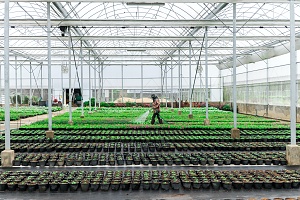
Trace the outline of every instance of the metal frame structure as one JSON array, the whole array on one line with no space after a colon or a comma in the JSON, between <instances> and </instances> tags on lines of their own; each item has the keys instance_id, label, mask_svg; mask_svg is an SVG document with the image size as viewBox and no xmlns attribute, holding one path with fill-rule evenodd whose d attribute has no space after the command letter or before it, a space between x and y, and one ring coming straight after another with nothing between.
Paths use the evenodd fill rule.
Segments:
<instances>
[{"instance_id":1,"label":"metal frame structure","mask_svg":"<svg viewBox=\"0 0 300 200\"><path fill-rule=\"evenodd\" d=\"M43 2L35 0L0 0L0 6L4 14L0 21L0 41L0 54L3 58L4 67L5 111L9 110L10 83L9 78L10 61L15 63L15 85L18 86L18 77L20 79L21 95L23 87L23 79L22 68L29 65L30 93L30 105L32 105L32 76L34 72L32 65L38 62L42 68L42 62L47 62L48 77L40 79L43 86L43 80L47 79L48 96L49 130L52 130L51 109L53 83L52 68L60 65L64 62L68 64L69 111L70 115L69 122L72 123L72 96L74 67L75 61L80 61L82 87L88 84L83 84L85 72L84 68L88 67L88 78L89 100L92 96L91 90L93 89L97 101L97 88L99 95L99 107L102 100L105 82L104 69L114 66L120 66L122 97L123 102L125 86L124 80L127 66L140 66L141 92L142 100L144 96L146 73L146 67L160 67L161 73L160 81L161 97L166 96L169 90L172 98L174 93L178 93L179 111L184 90L189 89L188 94L190 105L192 105L192 72L200 66L205 63L205 97L207 111L209 96L208 78L210 71L215 68L219 70L232 69L233 89L234 128L237 128L237 107L236 103L237 95L237 67L246 66L248 75L248 64L290 53L291 89L291 121L292 143L295 144L295 120L297 99L296 95L297 91L296 87L297 73L293 73L297 68L296 50L300 50L300 12L294 11L300 9L300 0L222 0L159 0L134 1L128 0L121 1L113 0L49 0ZM10 149L9 136L9 112L5 112L5 119L6 149ZM183 88L184 76L188 77L188 88ZM91 75L92 65L94 69L94 88L92 88L92 79ZM177 77L178 84L174 86L173 77ZM97 65L98 65L98 86L96 80ZM244 13L251 7L250 15ZM20 78L17 74L18 65L20 69ZM169 68L171 72L171 77L167 77ZM172 70L178 68L176 76ZM166 85L171 78L171 86ZM280 10L280 15L274 15ZM61 75L61 85L64 79ZM192 115L192 107L189 108ZM84 87L81 92L83 95ZM173 100L171 106L173 108Z\"/></svg>"}]
</instances>

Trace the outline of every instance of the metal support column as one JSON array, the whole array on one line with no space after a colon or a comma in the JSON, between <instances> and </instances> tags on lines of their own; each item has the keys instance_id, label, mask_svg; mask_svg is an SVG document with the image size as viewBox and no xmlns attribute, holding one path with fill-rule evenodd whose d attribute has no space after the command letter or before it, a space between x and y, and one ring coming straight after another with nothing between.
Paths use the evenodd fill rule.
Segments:
<instances>
[{"instance_id":1,"label":"metal support column","mask_svg":"<svg viewBox=\"0 0 300 200\"><path fill-rule=\"evenodd\" d=\"M23 104L23 85L22 80L23 76L22 71L23 66L21 64L20 66L20 92L21 104ZM1 91L1 86L0 89Z\"/></svg>"},{"instance_id":2,"label":"metal support column","mask_svg":"<svg viewBox=\"0 0 300 200\"><path fill-rule=\"evenodd\" d=\"M95 112L96 110L97 106L96 108L97 98L97 85L96 81L97 83L96 78L96 58L94 58L94 94L95 98L94 96L95 100L95 104L94 108Z\"/></svg>"},{"instance_id":3,"label":"metal support column","mask_svg":"<svg viewBox=\"0 0 300 200\"><path fill-rule=\"evenodd\" d=\"M32 68L32 64L30 61L30 99L29 97L30 104L29 102L30 106L31 108L32 106L32 72L33 74Z\"/></svg>"},{"instance_id":4,"label":"metal support column","mask_svg":"<svg viewBox=\"0 0 300 200\"><path fill-rule=\"evenodd\" d=\"M80 87L81 93L81 118L85 117L84 116L84 108L83 108L84 106L83 101L84 103L83 98L84 89L83 78L84 74L83 69L83 57L82 44L82 40L80 40L80 53L81 69L81 89Z\"/></svg>"},{"instance_id":5,"label":"metal support column","mask_svg":"<svg viewBox=\"0 0 300 200\"><path fill-rule=\"evenodd\" d=\"M72 83L71 79L72 77L71 70L72 72L71 67L71 32L70 28L72 27L68 27L68 53L69 69L69 124L70 124L74 123L72 121L72 96L73 98L71 83Z\"/></svg>"},{"instance_id":6,"label":"metal support column","mask_svg":"<svg viewBox=\"0 0 300 200\"><path fill-rule=\"evenodd\" d=\"M43 66L42 63L40 68L41 74L41 87L40 85L41 89L41 96L40 100L43 100L44 93L42 92L44 92L43 89L43 68L42 70Z\"/></svg>"},{"instance_id":7,"label":"metal support column","mask_svg":"<svg viewBox=\"0 0 300 200\"><path fill-rule=\"evenodd\" d=\"M269 67L268 58L266 61L267 68L267 72L266 75L267 73L266 77L267 75L266 81L267 79L266 94L266 103L267 107L266 114L268 117L269 102Z\"/></svg>"},{"instance_id":8,"label":"metal support column","mask_svg":"<svg viewBox=\"0 0 300 200\"><path fill-rule=\"evenodd\" d=\"M51 73L51 32L50 27L51 29L50 16L50 2L47 2L47 37L48 61L48 130L52 131L52 96L51 87L52 89L51 81L52 77Z\"/></svg>"},{"instance_id":9,"label":"metal support column","mask_svg":"<svg viewBox=\"0 0 300 200\"><path fill-rule=\"evenodd\" d=\"M121 71L122 85L121 93L122 99L122 103L124 103L124 90L123 92L124 88L124 76L123 72L124 74L123 70L124 66L123 68L123 62L121 66Z\"/></svg>"},{"instance_id":10,"label":"metal support column","mask_svg":"<svg viewBox=\"0 0 300 200\"><path fill-rule=\"evenodd\" d=\"M192 59L191 50L191 41L189 41L189 102L190 106L189 104L190 109L189 113L189 117L192 117L192 87L191 72L191 57Z\"/></svg>"},{"instance_id":11,"label":"metal support column","mask_svg":"<svg viewBox=\"0 0 300 200\"><path fill-rule=\"evenodd\" d=\"M207 121L209 119L208 112L208 27L205 27L205 87L206 85L205 92L205 96L206 112L206 117Z\"/></svg>"},{"instance_id":12,"label":"metal support column","mask_svg":"<svg viewBox=\"0 0 300 200\"><path fill-rule=\"evenodd\" d=\"M64 75L63 68L63 64L61 67L61 82L62 96L62 105L66 106L65 103L66 103L65 101L66 97L65 99L66 91L64 90L63 77L63 73Z\"/></svg>"},{"instance_id":13,"label":"metal support column","mask_svg":"<svg viewBox=\"0 0 300 200\"><path fill-rule=\"evenodd\" d=\"M295 11L294 0L291 0L290 3L290 119L291 139L291 145L296 145L296 116L297 96L297 86L296 82L297 78L297 65L296 61L297 61L296 55L295 38Z\"/></svg>"},{"instance_id":14,"label":"metal support column","mask_svg":"<svg viewBox=\"0 0 300 200\"><path fill-rule=\"evenodd\" d=\"M99 103L98 107L100 110L101 106L101 76L100 71L101 69L100 64L101 66L100 61L101 60L98 60L98 86L99 84L98 91L98 95Z\"/></svg>"},{"instance_id":15,"label":"metal support column","mask_svg":"<svg viewBox=\"0 0 300 200\"><path fill-rule=\"evenodd\" d=\"M179 111L178 109L178 114L181 114L181 85L182 87L181 80L182 80L181 77L181 61L180 48L178 51L178 56L179 54L178 59L178 77L179 81L178 92L179 96L178 101L179 108L178 106Z\"/></svg>"},{"instance_id":16,"label":"metal support column","mask_svg":"<svg viewBox=\"0 0 300 200\"><path fill-rule=\"evenodd\" d=\"M173 60L171 57L171 92L170 96L171 104L171 109L173 109L174 105L173 106L174 100L173 96L174 98L173 91Z\"/></svg>"},{"instance_id":17,"label":"metal support column","mask_svg":"<svg viewBox=\"0 0 300 200\"><path fill-rule=\"evenodd\" d=\"M2 68L0 64L0 102L2 105Z\"/></svg>"},{"instance_id":18,"label":"metal support column","mask_svg":"<svg viewBox=\"0 0 300 200\"><path fill-rule=\"evenodd\" d=\"M165 63L165 103L166 103L165 107L167 108L167 60Z\"/></svg>"},{"instance_id":19,"label":"metal support column","mask_svg":"<svg viewBox=\"0 0 300 200\"><path fill-rule=\"evenodd\" d=\"M161 70L161 103L163 100L163 68L162 64L163 66L162 62L160 66Z\"/></svg>"},{"instance_id":20,"label":"metal support column","mask_svg":"<svg viewBox=\"0 0 300 200\"><path fill-rule=\"evenodd\" d=\"M91 50L89 50L89 78L88 76L89 80L89 113L93 112L91 110L91 83L92 85L91 80L91 57L90 53L91 55Z\"/></svg>"},{"instance_id":21,"label":"metal support column","mask_svg":"<svg viewBox=\"0 0 300 200\"><path fill-rule=\"evenodd\" d=\"M10 29L9 22L9 0L5 0L5 5L4 13L5 11L4 22L4 85L5 105L5 150L10 150L10 102L10 97L9 70L9 27Z\"/></svg>"},{"instance_id":22,"label":"metal support column","mask_svg":"<svg viewBox=\"0 0 300 200\"><path fill-rule=\"evenodd\" d=\"M237 99L236 82L236 58L237 60L236 51L236 3L233 3L233 106L234 124L234 128L237 128Z\"/></svg>"},{"instance_id":23,"label":"metal support column","mask_svg":"<svg viewBox=\"0 0 300 200\"><path fill-rule=\"evenodd\" d=\"M248 109L247 109L249 101L249 87L248 83L249 77L248 78L249 73L248 68L248 64L246 64L246 114L247 112Z\"/></svg>"},{"instance_id":24,"label":"metal support column","mask_svg":"<svg viewBox=\"0 0 300 200\"><path fill-rule=\"evenodd\" d=\"M18 70L17 63L17 56L15 56L15 107L18 108L18 104L17 91L18 86L17 85L17 68Z\"/></svg>"},{"instance_id":25,"label":"metal support column","mask_svg":"<svg viewBox=\"0 0 300 200\"><path fill-rule=\"evenodd\" d=\"M141 91L140 95L142 96L140 96L142 104L142 106L144 102L143 101L143 88L144 90L143 86L144 88L143 83L143 64L141 64Z\"/></svg>"},{"instance_id":26,"label":"metal support column","mask_svg":"<svg viewBox=\"0 0 300 200\"><path fill-rule=\"evenodd\" d=\"M102 62L101 65L101 100L104 101L103 99L103 95L104 83L104 70L103 72L104 69L103 64L104 66L104 62Z\"/></svg>"}]
</instances>

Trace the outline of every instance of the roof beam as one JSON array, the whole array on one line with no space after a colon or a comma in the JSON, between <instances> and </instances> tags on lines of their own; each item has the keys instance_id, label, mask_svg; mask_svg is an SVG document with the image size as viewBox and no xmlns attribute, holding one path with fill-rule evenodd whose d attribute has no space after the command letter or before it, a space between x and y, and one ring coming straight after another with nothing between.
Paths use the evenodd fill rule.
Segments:
<instances>
[{"instance_id":1,"label":"roof beam","mask_svg":"<svg viewBox=\"0 0 300 200\"><path fill-rule=\"evenodd\" d=\"M72 36L73 41L74 40L79 40L83 39L88 40L113 40L134 41L140 41L145 40L145 41L149 40L156 41L182 41L180 40L186 41L201 40L204 38L197 36L198 37L184 36ZM254 40L261 40L265 41L267 40L271 41L276 40L285 41L290 39L290 37L288 36L257 36L253 35L255 36L237 36L237 40L245 40L249 41ZM48 38L45 36L10 36L10 40L45 40ZM232 41L232 36L211 36L207 38L209 39L208 40L228 41ZM51 40L58 40L58 41L62 40L67 41L69 37L64 37L58 36L60 37L51 37ZM2 40L5 38L2 36L0 36L0 40ZM300 36L296 36L296 38L300 39Z\"/></svg>"},{"instance_id":2,"label":"roof beam","mask_svg":"<svg viewBox=\"0 0 300 200\"><path fill-rule=\"evenodd\" d=\"M114 26L123 27L139 27L145 28L145 26L149 27L153 26L166 27L172 27L170 28L179 27L203 27L207 26L218 27L232 27L232 20L230 19L212 20L213 19L203 20L131 20L107 20L103 19L99 20L95 19L51 19L51 26L62 26L85 27L116 27ZM257 19L253 20L249 20L237 20L237 26L250 27L262 27L266 26L268 27L289 26L289 20L279 20L275 19L261 20ZM46 26L48 21L45 19L10 19L10 26L20 27L27 26L33 27ZM296 27L300 25L300 20L295 20ZM0 25L3 26L4 24L4 19L0 19Z\"/></svg>"},{"instance_id":3,"label":"roof beam","mask_svg":"<svg viewBox=\"0 0 300 200\"><path fill-rule=\"evenodd\" d=\"M272 49L265 51L260 52L256 54L251 55L240 58L237 59L237 67L240 66L251 63L253 63L268 59L274 57L286 54L290 52L290 42L287 42L287 43L280 46L277 46ZM232 68L233 64L232 60L227 62L218 62L220 63L216 66L220 69L223 69ZM296 39L296 50L300 50L300 39Z\"/></svg>"},{"instance_id":4,"label":"roof beam","mask_svg":"<svg viewBox=\"0 0 300 200\"><path fill-rule=\"evenodd\" d=\"M156 55L154 54L152 55L148 54L144 55L124 54L117 54L119 55L113 54L101 54L101 57L138 57L136 58L145 57L164 57L167 55L163 54ZM225 54L227 53L222 54L221 53L217 54L208 54L207 56L211 57L220 56L232 56L232 54L230 53ZM30 55L36 58L37 57L46 57L49 55L45 54L27 54L25 55ZM70 54L53 54L50 56L55 57L66 57ZM173 54L172 57L176 57L181 56L182 58L186 57L186 56L175 54ZM250 55L252 54L246 53L248 54L244 53L246 54L240 53L242 54L236 54L240 56ZM11 56L15 56L13 53ZM0 53L0 56L3 56L3 54L1 55ZM206 56L204 55L203 55L201 56Z\"/></svg>"},{"instance_id":5,"label":"roof beam","mask_svg":"<svg viewBox=\"0 0 300 200\"><path fill-rule=\"evenodd\" d=\"M119 50L138 51L142 52L143 51L153 51L162 50L160 51L169 50L179 50L177 49L184 50L189 50L189 48L187 47L179 47L181 48L175 47L157 47L159 46L153 47L121 47L115 46L117 47L83 47L83 50L90 50L92 49L97 50L114 51ZM39 50L39 51L43 50L47 50L47 47L33 47L21 46L23 47L17 46L19 47L10 47L10 50L24 50L22 51L31 50ZM266 50L274 48L275 47L253 46L246 46L244 47L237 47L238 50ZM232 47L208 47L209 50L232 50ZM52 47L50 48L54 51L62 50L66 50L69 48L67 47ZM200 47L193 47L194 50L199 50L202 48ZM80 47L75 47L72 49L76 50L80 50ZM0 51L1 50L5 49L2 47L0 47Z\"/></svg>"},{"instance_id":6,"label":"roof beam","mask_svg":"<svg viewBox=\"0 0 300 200\"><path fill-rule=\"evenodd\" d=\"M84 3L84 2L88 3L92 2L103 3L133 3L131 2L140 3L153 3L151 4L160 3L287 3L291 0L43 0L43 2L80 2ZM10 2L42 2L39 0L10 0ZM294 0L296 4L297 3L300 3L300 0ZM0 0L0 2L4 2L6 0Z\"/></svg>"}]
</instances>

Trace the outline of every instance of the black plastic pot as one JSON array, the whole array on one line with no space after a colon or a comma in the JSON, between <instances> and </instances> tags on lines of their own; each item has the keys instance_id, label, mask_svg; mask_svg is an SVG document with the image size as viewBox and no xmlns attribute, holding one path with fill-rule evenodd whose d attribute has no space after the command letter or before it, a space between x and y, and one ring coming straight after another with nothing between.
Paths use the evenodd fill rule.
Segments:
<instances>
[{"instance_id":1,"label":"black plastic pot","mask_svg":"<svg viewBox=\"0 0 300 200\"><path fill-rule=\"evenodd\" d=\"M151 186L151 182L149 181L144 181L143 180L142 185L143 190L150 190Z\"/></svg>"},{"instance_id":2,"label":"black plastic pot","mask_svg":"<svg viewBox=\"0 0 300 200\"><path fill-rule=\"evenodd\" d=\"M41 182L43 183L38 183L38 191L41 192L45 192L48 188L49 187L48 183Z\"/></svg>"},{"instance_id":3,"label":"black plastic pot","mask_svg":"<svg viewBox=\"0 0 300 200\"><path fill-rule=\"evenodd\" d=\"M231 190L232 188L232 182L223 182L222 185L225 190Z\"/></svg>"},{"instance_id":4,"label":"black plastic pot","mask_svg":"<svg viewBox=\"0 0 300 200\"><path fill-rule=\"evenodd\" d=\"M122 190L129 190L130 186L130 182L121 182L121 184L120 185Z\"/></svg>"},{"instance_id":5,"label":"black plastic pot","mask_svg":"<svg viewBox=\"0 0 300 200\"><path fill-rule=\"evenodd\" d=\"M79 183L75 182L71 182L69 186L71 192L73 192L77 191L78 187L79 187Z\"/></svg>"},{"instance_id":6,"label":"black plastic pot","mask_svg":"<svg viewBox=\"0 0 300 200\"><path fill-rule=\"evenodd\" d=\"M152 180L151 189L154 190L158 190L160 186L160 182L157 181L153 182Z\"/></svg>"},{"instance_id":7,"label":"black plastic pot","mask_svg":"<svg viewBox=\"0 0 300 200\"><path fill-rule=\"evenodd\" d=\"M140 186L140 182L137 182L133 181L131 185L132 190L139 190Z\"/></svg>"},{"instance_id":8,"label":"black plastic pot","mask_svg":"<svg viewBox=\"0 0 300 200\"><path fill-rule=\"evenodd\" d=\"M55 182L50 182L52 183L49 183L50 192L57 192L59 188L59 184Z\"/></svg>"},{"instance_id":9,"label":"black plastic pot","mask_svg":"<svg viewBox=\"0 0 300 200\"><path fill-rule=\"evenodd\" d=\"M18 186L18 190L21 191L26 191L27 189L27 184L25 183L19 183Z\"/></svg>"},{"instance_id":10,"label":"black plastic pot","mask_svg":"<svg viewBox=\"0 0 300 200\"><path fill-rule=\"evenodd\" d=\"M170 185L169 181L162 181L161 185L161 189L165 191L168 191L170 189Z\"/></svg>"},{"instance_id":11,"label":"black plastic pot","mask_svg":"<svg viewBox=\"0 0 300 200\"><path fill-rule=\"evenodd\" d=\"M281 181L274 181L273 184L274 188L277 189L281 189L283 186L283 182Z\"/></svg>"},{"instance_id":12,"label":"black plastic pot","mask_svg":"<svg viewBox=\"0 0 300 200\"><path fill-rule=\"evenodd\" d=\"M263 181L254 181L253 183L253 187L256 189L262 189L263 187Z\"/></svg>"},{"instance_id":13,"label":"black plastic pot","mask_svg":"<svg viewBox=\"0 0 300 200\"><path fill-rule=\"evenodd\" d=\"M182 185L184 189L191 189L191 181L182 180Z\"/></svg>"},{"instance_id":14,"label":"black plastic pot","mask_svg":"<svg viewBox=\"0 0 300 200\"><path fill-rule=\"evenodd\" d=\"M233 188L239 190L243 187L243 182L239 181L233 181L232 184Z\"/></svg>"},{"instance_id":15,"label":"black plastic pot","mask_svg":"<svg viewBox=\"0 0 300 200\"><path fill-rule=\"evenodd\" d=\"M118 191L120 187L120 182L113 182L115 181L111 182L111 190L116 191Z\"/></svg>"},{"instance_id":16,"label":"black plastic pot","mask_svg":"<svg viewBox=\"0 0 300 200\"><path fill-rule=\"evenodd\" d=\"M286 189L291 189L292 187L292 182L290 181L285 180L287 181L283 181L283 188Z\"/></svg>"},{"instance_id":17,"label":"black plastic pot","mask_svg":"<svg viewBox=\"0 0 300 200\"><path fill-rule=\"evenodd\" d=\"M67 183L60 183L60 187L58 188L60 188L60 192L67 192L69 187L69 184Z\"/></svg>"},{"instance_id":18,"label":"black plastic pot","mask_svg":"<svg viewBox=\"0 0 300 200\"><path fill-rule=\"evenodd\" d=\"M37 184L35 183L31 183L27 184L27 186L28 190L27 188L28 192L32 192L36 191L37 187Z\"/></svg>"},{"instance_id":19,"label":"black plastic pot","mask_svg":"<svg viewBox=\"0 0 300 200\"><path fill-rule=\"evenodd\" d=\"M219 190L221 186L221 182L219 181L213 181L215 180L211 181L211 185L212 189L217 190Z\"/></svg>"},{"instance_id":20,"label":"black plastic pot","mask_svg":"<svg viewBox=\"0 0 300 200\"><path fill-rule=\"evenodd\" d=\"M90 183L86 182L82 182L80 185L82 193L83 192L87 192L89 189Z\"/></svg>"},{"instance_id":21,"label":"black plastic pot","mask_svg":"<svg viewBox=\"0 0 300 200\"><path fill-rule=\"evenodd\" d=\"M263 188L266 189L272 189L273 185L271 181L264 181L263 184Z\"/></svg>"},{"instance_id":22,"label":"black plastic pot","mask_svg":"<svg viewBox=\"0 0 300 200\"><path fill-rule=\"evenodd\" d=\"M245 181L243 184L245 189L249 190L252 189L253 185L253 182L251 181Z\"/></svg>"},{"instance_id":23,"label":"black plastic pot","mask_svg":"<svg viewBox=\"0 0 300 200\"><path fill-rule=\"evenodd\" d=\"M15 191L17 188L17 183L13 182L9 182L11 183L7 183L7 189L10 191Z\"/></svg>"},{"instance_id":24,"label":"black plastic pot","mask_svg":"<svg viewBox=\"0 0 300 200\"><path fill-rule=\"evenodd\" d=\"M98 191L100 186L100 182L91 182L90 185L90 190L93 192Z\"/></svg>"},{"instance_id":25,"label":"black plastic pot","mask_svg":"<svg viewBox=\"0 0 300 200\"><path fill-rule=\"evenodd\" d=\"M179 180L177 181L171 181L171 188L174 190L179 190L180 188L180 181Z\"/></svg>"}]
</instances>

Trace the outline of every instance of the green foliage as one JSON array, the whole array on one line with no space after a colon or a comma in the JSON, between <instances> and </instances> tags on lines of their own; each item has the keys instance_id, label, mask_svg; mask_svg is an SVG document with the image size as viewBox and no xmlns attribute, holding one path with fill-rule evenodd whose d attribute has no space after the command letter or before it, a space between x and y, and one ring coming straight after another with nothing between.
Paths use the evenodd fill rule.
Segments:
<instances>
[{"instance_id":1,"label":"green foliage","mask_svg":"<svg viewBox=\"0 0 300 200\"><path fill-rule=\"evenodd\" d=\"M111 102L107 104L109 105L107 106L111 107L115 107L115 103Z\"/></svg>"},{"instance_id":2,"label":"green foliage","mask_svg":"<svg viewBox=\"0 0 300 200\"><path fill-rule=\"evenodd\" d=\"M94 107L95 105L95 98L91 98L90 102L91 100L91 106ZM84 107L88 107L89 105L89 101L85 101L84 103Z\"/></svg>"},{"instance_id":3,"label":"green foliage","mask_svg":"<svg viewBox=\"0 0 300 200\"><path fill-rule=\"evenodd\" d=\"M14 103L15 104L16 103L16 99L17 99L17 103L20 104L21 104L21 96L20 95L17 95L13 96L11 100L13 104Z\"/></svg>"},{"instance_id":4,"label":"green foliage","mask_svg":"<svg viewBox=\"0 0 300 200\"><path fill-rule=\"evenodd\" d=\"M232 111L232 109L230 105L228 104L224 104L226 105L223 105L221 109L227 111Z\"/></svg>"},{"instance_id":5,"label":"green foliage","mask_svg":"<svg viewBox=\"0 0 300 200\"><path fill-rule=\"evenodd\" d=\"M101 102L100 105L100 107L109 107L109 104L106 102Z\"/></svg>"},{"instance_id":6,"label":"green foliage","mask_svg":"<svg viewBox=\"0 0 300 200\"><path fill-rule=\"evenodd\" d=\"M29 97L28 96L24 96L23 100L23 104L28 104L29 102Z\"/></svg>"},{"instance_id":7,"label":"green foliage","mask_svg":"<svg viewBox=\"0 0 300 200\"><path fill-rule=\"evenodd\" d=\"M125 106L128 107L136 106L136 103L134 102L127 102L126 101Z\"/></svg>"}]
</instances>

